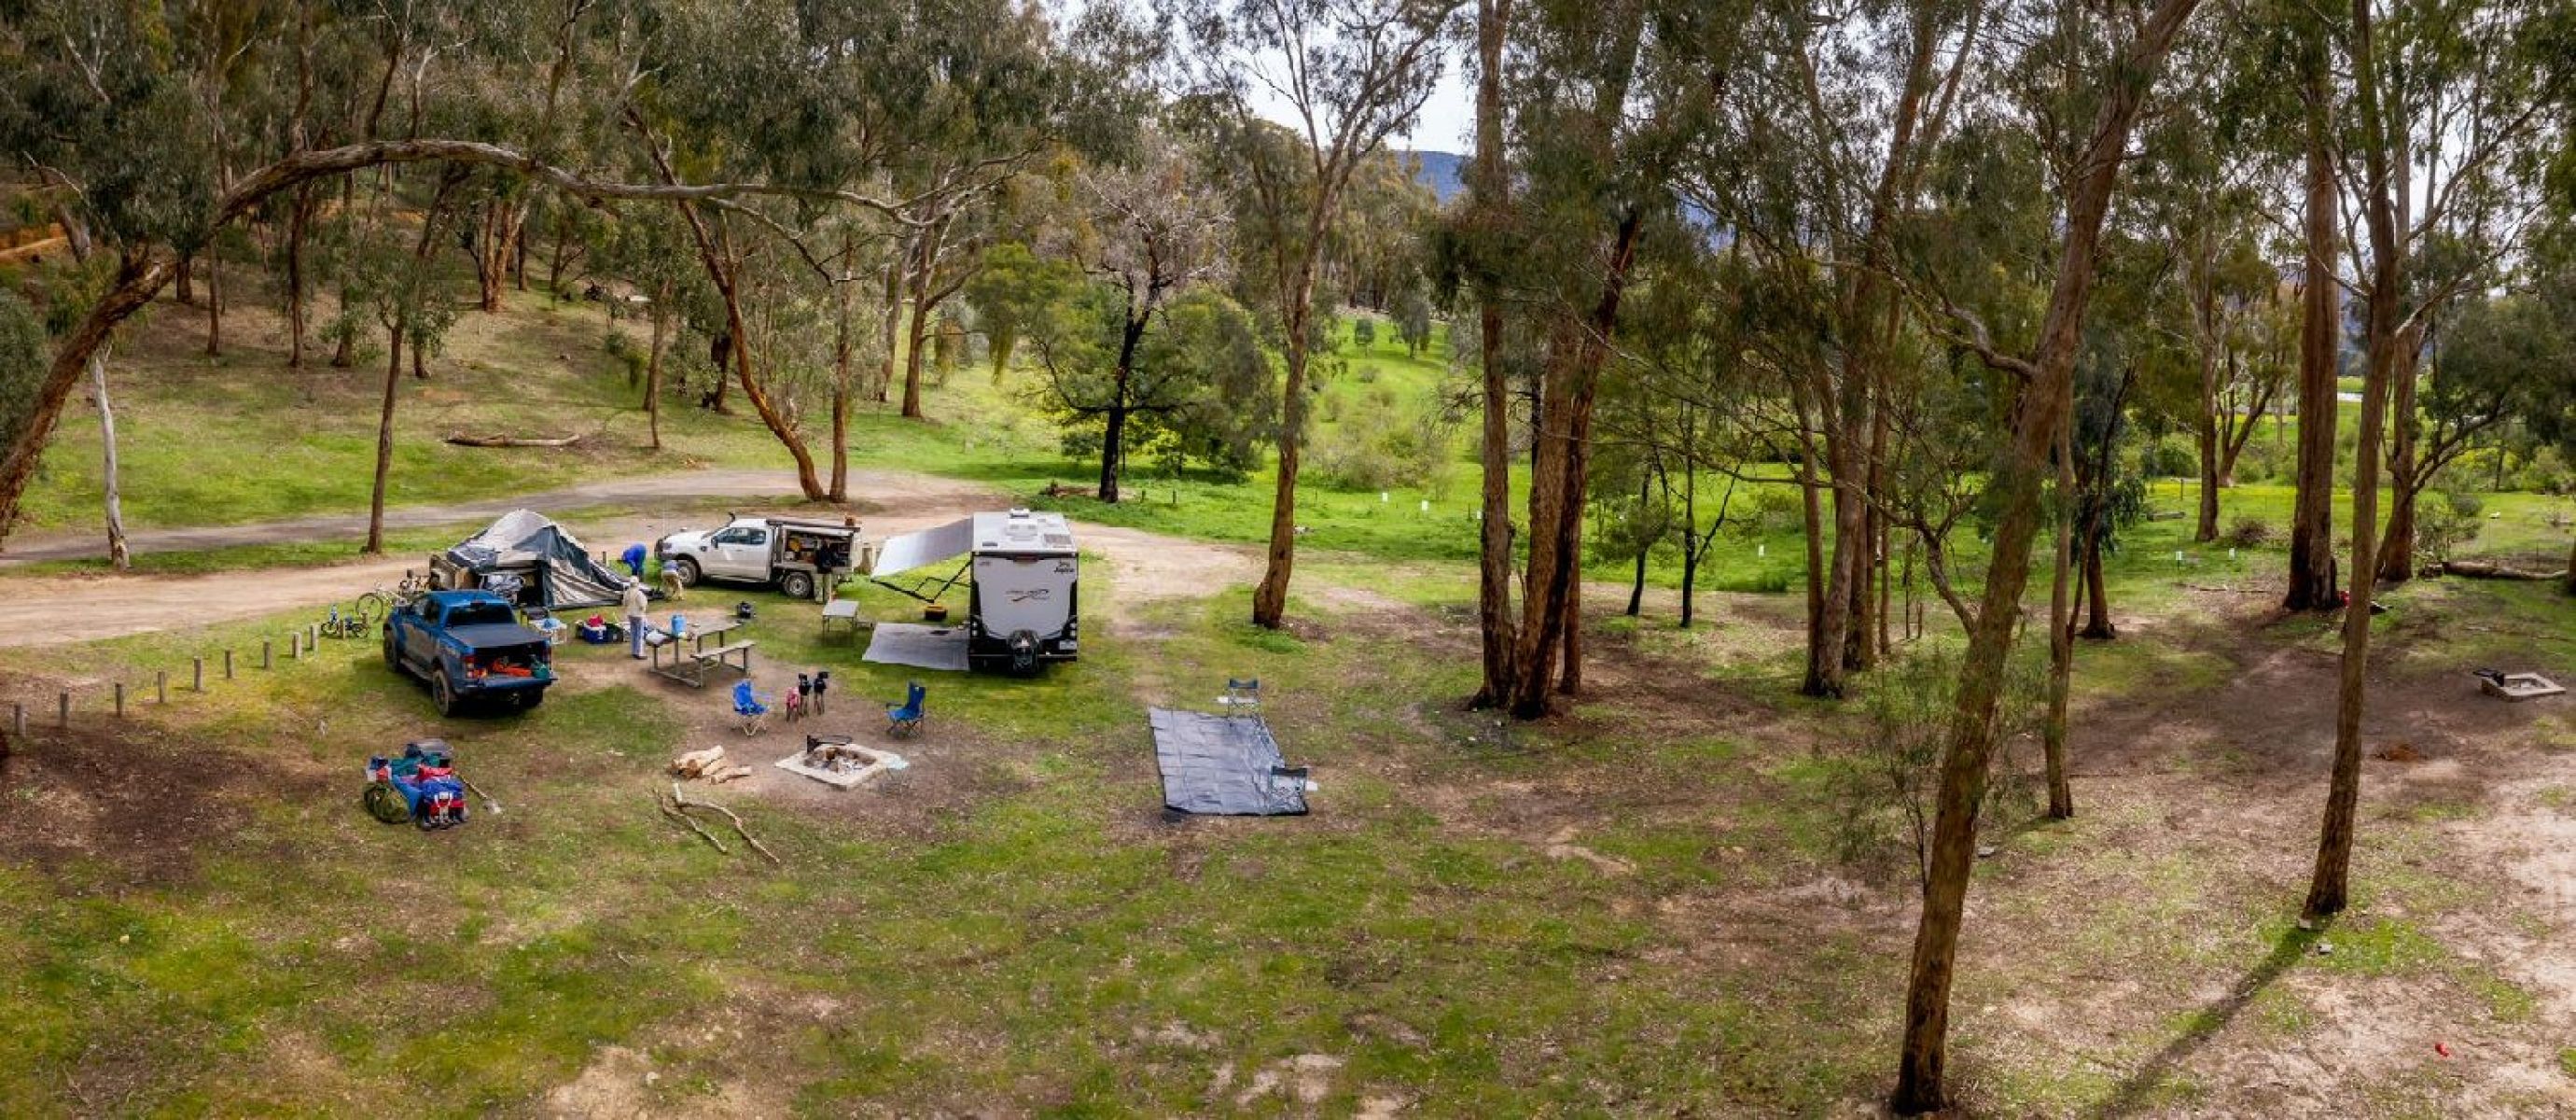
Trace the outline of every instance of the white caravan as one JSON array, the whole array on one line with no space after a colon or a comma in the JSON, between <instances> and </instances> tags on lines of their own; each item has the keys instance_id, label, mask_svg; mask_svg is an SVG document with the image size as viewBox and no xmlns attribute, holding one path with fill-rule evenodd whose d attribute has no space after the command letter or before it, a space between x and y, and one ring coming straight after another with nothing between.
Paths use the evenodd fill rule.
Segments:
<instances>
[{"instance_id":1,"label":"white caravan","mask_svg":"<svg viewBox=\"0 0 2576 1120\"><path fill-rule=\"evenodd\" d=\"M928 602L971 575L971 601L965 628L968 667L1032 673L1043 663L1075 660L1078 650L1078 557L1070 527L1061 514L1016 509L1003 513L988 513L888 540L869 573L876 582ZM890 583L881 578L964 556L967 562L945 581L927 580L913 588Z\"/></svg>"}]
</instances>

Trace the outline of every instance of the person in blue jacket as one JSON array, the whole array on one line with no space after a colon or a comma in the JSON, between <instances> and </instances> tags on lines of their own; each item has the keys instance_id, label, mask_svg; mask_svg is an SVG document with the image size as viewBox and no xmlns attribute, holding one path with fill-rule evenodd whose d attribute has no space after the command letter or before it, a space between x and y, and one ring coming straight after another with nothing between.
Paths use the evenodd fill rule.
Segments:
<instances>
[{"instance_id":1,"label":"person in blue jacket","mask_svg":"<svg viewBox=\"0 0 2576 1120\"><path fill-rule=\"evenodd\" d=\"M621 564L627 568L633 576L640 580L643 576L648 552L646 546L641 543L632 543L624 550L620 557Z\"/></svg>"}]
</instances>

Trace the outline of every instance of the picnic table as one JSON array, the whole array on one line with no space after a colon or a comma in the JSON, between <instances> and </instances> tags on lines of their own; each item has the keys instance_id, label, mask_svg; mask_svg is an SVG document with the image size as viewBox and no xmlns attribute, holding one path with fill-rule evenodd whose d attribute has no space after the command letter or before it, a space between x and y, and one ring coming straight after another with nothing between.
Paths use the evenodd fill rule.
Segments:
<instances>
[{"instance_id":1,"label":"picnic table","mask_svg":"<svg viewBox=\"0 0 2576 1120\"><path fill-rule=\"evenodd\" d=\"M687 636L691 644L687 651L682 651L680 638L664 633L648 638L652 672L701 688L708 674L715 669L735 667L747 678L751 671L751 652L757 644L753 641L721 642L711 649L708 642L742 626L740 621L728 620L696 628Z\"/></svg>"},{"instance_id":2,"label":"picnic table","mask_svg":"<svg viewBox=\"0 0 2576 1120\"><path fill-rule=\"evenodd\" d=\"M829 638L834 632L835 623L839 623L849 637L855 638L861 625L857 616L859 603L853 599L838 599L825 605L822 611L820 627L822 637Z\"/></svg>"}]
</instances>

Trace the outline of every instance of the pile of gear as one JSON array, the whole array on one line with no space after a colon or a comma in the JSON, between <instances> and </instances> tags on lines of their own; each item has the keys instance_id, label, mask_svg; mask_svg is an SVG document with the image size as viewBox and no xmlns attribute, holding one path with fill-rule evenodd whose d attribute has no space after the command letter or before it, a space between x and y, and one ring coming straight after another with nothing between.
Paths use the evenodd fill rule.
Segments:
<instances>
[{"instance_id":1,"label":"pile of gear","mask_svg":"<svg viewBox=\"0 0 2576 1120\"><path fill-rule=\"evenodd\" d=\"M371 757L367 765L368 785L361 800L373 817L388 824L413 822L425 831L463 825L467 817L467 787L455 770L452 751L442 740L430 739L408 743L399 758Z\"/></svg>"}]
</instances>

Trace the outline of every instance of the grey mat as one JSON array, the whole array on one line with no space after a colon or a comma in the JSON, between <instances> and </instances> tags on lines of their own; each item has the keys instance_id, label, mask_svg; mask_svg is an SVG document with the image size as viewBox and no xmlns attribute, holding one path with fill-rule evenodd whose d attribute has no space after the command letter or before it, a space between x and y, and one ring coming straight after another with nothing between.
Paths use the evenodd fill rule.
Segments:
<instances>
[{"instance_id":1,"label":"grey mat","mask_svg":"<svg viewBox=\"0 0 2576 1120\"><path fill-rule=\"evenodd\" d=\"M873 628L873 636L862 658L866 662L903 665L936 670L963 671L969 669L967 629L962 626L936 626L900 623L880 623Z\"/></svg>"},{"instance_id":2,"label":"grey mat","mask_svg":"<svg viewBox=\"0 0 2576 1120\"><path fill-rule=\"evenodd\" d=\"M1229 815L1301 815L1307 812L1305 770L1289 767L1265 722L1259 716L1226 716L1149 707L1166 806L1182 813Z\"/></svg>"}]
</instances>

